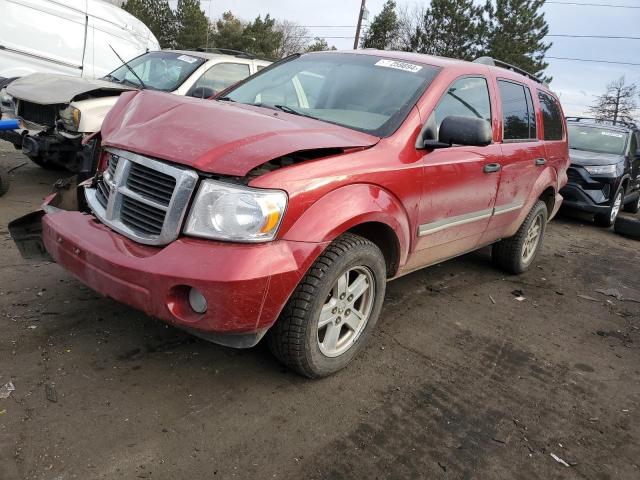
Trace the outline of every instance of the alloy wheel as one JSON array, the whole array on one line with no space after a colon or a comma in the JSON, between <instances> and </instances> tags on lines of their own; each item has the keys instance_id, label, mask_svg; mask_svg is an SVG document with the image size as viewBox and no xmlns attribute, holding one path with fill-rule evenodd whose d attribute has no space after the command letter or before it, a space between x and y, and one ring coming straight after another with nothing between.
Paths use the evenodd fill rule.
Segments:
<instances>
[{"instance_id":1,"label":"alloy wheel","mask_svg":"<svg viewBox=\"0 0 640 480\"><path fill-rule=\"evenodd\" d=\"M610 218L611 222L613 223L617 217L619 213L622 203L622 192L618 192L614 201L614 203L611 209Z\"/></svg>"},{"instance_id":2,"label":"alloy wheel","mask_svg":"<svg viewBox=\"0 0 640 480\"><path fill-rule=\"evenodd\" d=\"M543 227L542 223L543 219L541 215L538 215L531 224L526 234L522 250L522 260L524 264L528 264L531 261L535 254L540 240Z\"/></svg>"},{"instance_id":3,"label":"alloy wheel","mask_svg":"<svg viewBox=\"0 0 640 480\"><path fill-rule=\"evenodd\" d=\"M366 326L373 308L375 295L375 279L370 269L364 266L355 266L340 275L334 284L321 310L317 330L317 338L320 351L327 357L336 357L346 352L355 342Z\"/></svg>"}]
</instances>

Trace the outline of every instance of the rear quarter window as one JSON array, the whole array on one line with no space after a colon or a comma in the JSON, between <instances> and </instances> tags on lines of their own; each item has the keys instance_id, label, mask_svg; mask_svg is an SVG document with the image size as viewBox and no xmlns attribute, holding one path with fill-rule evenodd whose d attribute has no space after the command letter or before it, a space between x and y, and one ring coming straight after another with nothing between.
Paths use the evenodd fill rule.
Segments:
<instances>
[{"instance_id":1,"label":"rear quarter window","mask_svg":"<svg viewBox=\"0 0 640 480\"><path fill-rule=\"evenodd\" d=\"M536 140L536 127L535 114L529 88L521 84L505 80L498 80L499 91L500 93L503 117L503 141L517 141Z\"/></svg>"},{"instance_id":2,"label":"rear quarter window","mask_svg":"<svg viewBox=\"0 0 640 480\"><path fill-rule=\"evenodd\" d=\"M551 141L558 140L562 140L563 136L563 121L561 111L555 99L550 95L539 90L538 95L543 118L544 140Z\"/></svg>"}]
</instances>

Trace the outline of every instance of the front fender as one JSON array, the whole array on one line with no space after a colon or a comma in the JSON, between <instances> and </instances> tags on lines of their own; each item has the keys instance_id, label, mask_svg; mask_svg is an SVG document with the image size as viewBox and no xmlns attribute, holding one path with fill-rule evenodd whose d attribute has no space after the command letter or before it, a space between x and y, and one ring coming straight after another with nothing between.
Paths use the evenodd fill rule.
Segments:
<instances>
[{"instance_id":1,"label":"front fender","mask_svg":"<svg viewBox=\"0 0 640 480\"><path fill-rule=\"evenodd\" d=\"M398 240L400 251L399 265L403 265L406 261L410 244L410 231L408 215L400 201L388 191L376 185L368 184L356 184L339 188L328 193L318 200L306 210L282 236L286 240L310 242L324 242L331 241L343 233L356 226L368 222L378 222L389 226L394 232Z\"/></svg>"}]
</instances>

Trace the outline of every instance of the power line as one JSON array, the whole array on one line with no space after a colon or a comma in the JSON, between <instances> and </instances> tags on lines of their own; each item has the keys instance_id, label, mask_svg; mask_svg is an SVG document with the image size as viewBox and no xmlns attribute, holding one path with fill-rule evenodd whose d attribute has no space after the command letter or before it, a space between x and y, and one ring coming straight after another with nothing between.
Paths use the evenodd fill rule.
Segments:
<instances>
[{"instance_id":1,"label":"power line","mask_svg":"<svg viewBox=\"0 0 640 480\"><path fill-rule=\"evenodd\" d=\"M597 35L584 35L562 34L547 34L546 37L553 37L576 38L583 38L606 39L614 39L635 40L640 40L640 37L624 36L619 36Z\"/></svg>"},{"instance_id":2,"label":"power line","mask_svg":"<svg viewBox=\"0 0 640 480\"><path fill-rule=\"evenodd\" d=\"M640 9L640 6L619 5L613 4L588 3L558 1L547 1L546 4L567 5L587 6L590 7L600 7L619 8L636 9Z\"/></svg>"},{"instance_id":3,"label":"power line","mask_svg":"<svg viewBox=\"0 0 640 480\"><path fill-rule=\"evenodd\" d=\"M545 56L545 58L551 59L564 60L573 61L588 62L599 63L612 64L625 65L636 66L640 66L640 63L622 62L604 60L594 59L583 59L577 58L565 57Z\"/></svg>"}]
</instances>

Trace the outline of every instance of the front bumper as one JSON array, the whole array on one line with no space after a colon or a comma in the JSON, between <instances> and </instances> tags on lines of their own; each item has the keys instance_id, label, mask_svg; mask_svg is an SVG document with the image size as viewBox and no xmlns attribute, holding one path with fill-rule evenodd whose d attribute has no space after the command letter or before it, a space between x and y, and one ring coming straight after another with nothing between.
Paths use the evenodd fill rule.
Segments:
<instances>
[{"instance_id":1,"label":"front bumper","mask_svg":"<svg viewBox=\"0 0 640 480\"><path fill-rule=\"evenodd\" d=\"M572 166L568 171L568 176L569 180L566 186L562 188L560 192L564 198L563 207L571 208L593 213L605 213L610 209L612 200L619 187L620 182L620 178L594 178L589 175L584 168Z\"/></svg>"},{"instance_id":2,"label":"front bumper","mask_svg":"<svg viewBox=\"0 0 640 480\"><path fill-rule=\"evenodd\" d=\"M93 216L75 211L59 211L43 216L43 239L45 247L53 259L91 288L104 295L143 311L148 314L222 344L247 347L254 345L274 322L302 276L324 248L326 244L288 241L277 241L261 244L244 244L217 242L183 237L162 248L144 246L128 239L102 225ZM204 315L193 312L188 301L189 287L196 287L207 298L208 308Z\"/></svg>"}]
</instances>

